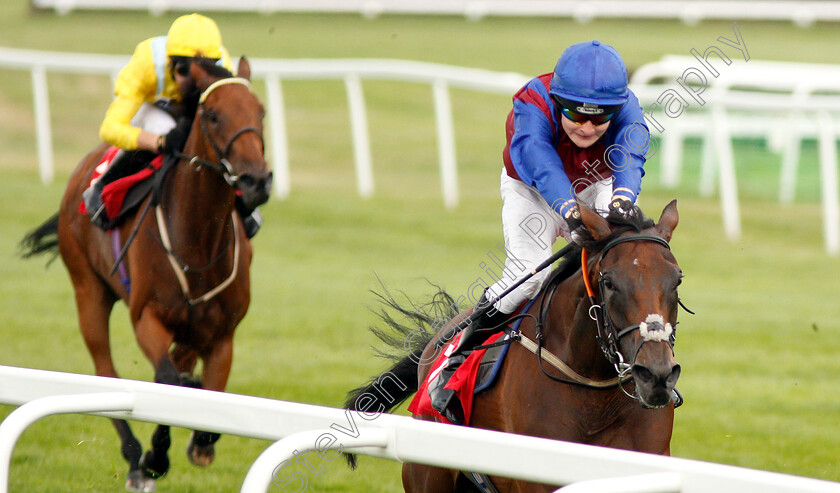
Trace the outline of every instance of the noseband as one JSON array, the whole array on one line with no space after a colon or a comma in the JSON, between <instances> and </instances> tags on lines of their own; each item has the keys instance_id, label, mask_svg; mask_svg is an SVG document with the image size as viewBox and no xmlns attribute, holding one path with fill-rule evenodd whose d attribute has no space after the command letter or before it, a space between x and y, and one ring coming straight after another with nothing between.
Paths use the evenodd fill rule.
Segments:
<instances>
[{"instance_id":1,"label":"noseband","mask_svg":"<svg viewBox=\"0 0 840 493\"><path fill-rule=\"evenodd\" d=\"M226 182L232 187L236 188L240 175L235 175L228 159L228 155L235 139L248 132L253 132L258 135L264 148L264 139L261 131L253 126L246 126L236 131L228 140L223 149L219 147L210 134L207 125L207 115L204 111L204 103L211 92L220 86L232 84L244 85L251 91L250 81L243 78L232 77L218 80L209 86L201 95L199 99L199 120L201 131L205 138L211 145L216 156L216 162L207 161L196 156L181 155L178 157L189 158L190 163L198 167L205 166L221 173Z\"/></svg>"},{"instance_id":2,"label":"noseband","mask_svg":"<svg viewBox=\"0 0 840 493\"><path fill-rule=\"evenodd\" d=\"M641 342L629 364L618 347L621 338L634 331L640 329L641 324L630 325L619 331L615 326L610 315L605 296L605 277L599 272L598 282L601 304L597 303L596 298L591 286L588 265L588 254L584 248L581 255L582 272L585 285L591 305L589 311L590 318L596 322L597 328L596 338L605 356L615 367L620 378L628 374L637 355L645 341ZM643 234L631 234L616 238L606 244L600 253L599 265L610 249L622 243L638 241L650 241L658 243L670 250L670 244L665 240L655 235Z\"/></svg>"}]
</instances>

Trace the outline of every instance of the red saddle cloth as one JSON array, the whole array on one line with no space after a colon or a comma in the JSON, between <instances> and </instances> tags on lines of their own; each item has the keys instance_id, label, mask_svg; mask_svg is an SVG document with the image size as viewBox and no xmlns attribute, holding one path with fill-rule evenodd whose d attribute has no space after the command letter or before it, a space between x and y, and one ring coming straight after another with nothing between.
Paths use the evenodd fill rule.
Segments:
<instances>
[{"instance_id":1,"label":"red saddle cloth","mask_svg":"<svg viewBox=\"0 0 840 493\"><path fill-rule=\"evenodd\" d=\"M152 176L162 165L162 155L158 155L146 166L136 173L118 179L105 185L102 190L102 199L108 219L115 219L121 212L126 195L132 187ZM106 152L92 174L90 184L91 185L103 175L120 149L112 145ZM79 212L83 214L89 214L83 200L79 207Z\"/></svg>"},{"instance_id":2,"label":"red saddle cloth","mask_svg":"<svg viewBox=\"0 0 840 493\"><path fill-rule=\"evenodd\" d=\"M469 425L479 367L487 349L480 349L472 352L455 372L444 388L455 390L464 410L465 425ZM409 411L415 415L431 416L442 422L452 423L433 408L432 408L428 390L429 385L445 366L450 355L454 350L463 333L463 331L455 336L436 359L429 374L420 387L408 407ZM504 331L493 335L481 344L489 344L495 342L506 335Z\"/></svg>"}]
</instances>

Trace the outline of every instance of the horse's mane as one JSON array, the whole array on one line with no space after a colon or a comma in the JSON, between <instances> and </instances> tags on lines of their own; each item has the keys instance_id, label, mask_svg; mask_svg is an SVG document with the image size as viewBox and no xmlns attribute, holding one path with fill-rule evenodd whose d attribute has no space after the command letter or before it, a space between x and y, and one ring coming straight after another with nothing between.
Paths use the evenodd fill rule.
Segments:
<instances>
[{"instance_id":1,"label":"horse's mane","mask_svg":"<svg viewBox=\"0 0 840 493\"><path fill-rule=\"evenodd\" d=\"M382 284L382 293L373 292L385 308L374 311L384 324L385 328L369 327L373 334L384 343L387 349L397 350L396 354L374 347L374 351L380 356L398 361L405 356L407 350L421 352L425 346L445 323L457 315L461 308L456 300L439 286L430 283L436 292L429 301L417 303L403 293L399 293L406 299L401 302ZM599 241L592 239L584 242L584 246L592 251L599 251L608 243L618 236L629 231L639 232L654 226L654 222L642 213L638 207L634 206L635 213L627 217L612 213L606 217L612 228L611 235ZM561 257L560 263L543 286L543 290L548 289L552 284L561 282L570 277L580 269L582 246L570 245L567 252ZM412 343L410 348L406 347L407 339ZM396 318L401 317L406 321L401 321Z\"/></svg>"},{"instance_id":2,"label":"horse's mane","mask_svg":"<svg viewBox=\"0 0 840 493\"><path fill-rule=\"evenodd\" d=\"M551 275L544 285L544 289L556 283L560 283L573 275L580 268L581 252L583 247L593 251L599 251L611 241L617 237L629 231L638 233L655 225L654 221L646 216L637 205L633 205L634 213L626 216L611 212L606 218L612 229L611 234L600 240L589 239L583 241L583 245L574 247L561 257L561 262Z\"/></svg>"}]
</instances>

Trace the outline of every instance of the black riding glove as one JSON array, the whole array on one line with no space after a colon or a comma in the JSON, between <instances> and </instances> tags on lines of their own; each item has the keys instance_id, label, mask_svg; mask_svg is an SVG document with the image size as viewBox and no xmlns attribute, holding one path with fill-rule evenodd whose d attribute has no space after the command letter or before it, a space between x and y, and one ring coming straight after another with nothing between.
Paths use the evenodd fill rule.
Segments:
<instances>
[{"instance_id":1,"label":"black riding glove","mask_svg":"<svg viewBox=\"0 0 840 493\"><path fill-rule=\"evenodd\" d=\"M190 119L180 118L177 123L176 126L165 135L160 137L158 143L159 152L170 155L174 155L182 150L186 142L191 125Z\"/></svg>"},{"instance_id":2,"label":"black riding glove","mask_svg":"<svg viewBox=\"0 0 840 493\"><path fill-rule=\"evenodd\" d=\"M620 219L631 221L635 219L639 212L637 207L629 200L620 196L616 196L610 201L608 218L622 218Z\"/></svg>"},{"instance_id":3,"label":"black riding glove","mask_svg":"<svg viewBox=\"0 0 840 493\"><path fill-rule=\"evenodd\" d=\"M570 242L575 244L581 246L583 241L589 237L589 233L586 227L582 221L580 211L577 205L566 212L564 219L565 219L569 230L570 238Z\"/></svg>"}]
</instances>

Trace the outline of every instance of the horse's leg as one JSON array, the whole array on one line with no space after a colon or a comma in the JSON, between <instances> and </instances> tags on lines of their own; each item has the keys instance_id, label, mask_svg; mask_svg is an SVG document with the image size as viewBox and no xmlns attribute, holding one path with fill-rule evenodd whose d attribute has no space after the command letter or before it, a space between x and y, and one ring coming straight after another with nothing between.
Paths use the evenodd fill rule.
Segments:
<instances>
[{"instance_id":1,"label":"horse's leg","mask_svg":"<svg viewBox=\"0 0 840 493\"><path fill-rule=\"evenodd\" d=\"M135 324L136 338L141 349L148 359L153 362L155 369L155 382L172 385L180 385L179 373L169 355L169 349L173 342L173 336L153 313L151 309L147 307L142 310L139 318ZM167 453L171 445L170 426L160 425L154 431L151 441L151 447L142 457L140 465L145 475L150 478L159 478L167 473L170 465Z\"/></svg>"},{"instance_id":2,"label":"horse's leg","mask_svg":"<svg viewBox=\"0 0 840 493\"><path fill-rule=\"evenodd\" d=\"M209 390L224 391L229 376L233 354L233 344L232 335L219 341L203 359L204 364L203 368L202 387ZM187 451L188 458L192 464L199 466L209 466L215 458L214 444L220 439L220 434L213 432L208 432L195 430L191 436Z\"/></svg>"},{"instance_id":3,"label":"horse's leg","mask_svg":"<svg viewBox=\"0 0 840 493\"><path fill-rule=\"evenodd\" d=\"M407 493L425 493L429 492L442 493L455 493L457 476L458 472L441 468L421 464L405 463L402 469L402 478L404 491Z\"/></svg>"},{"instance_id":4,"label":"horse's leg","mask_svg":"<svg viewBox=\"0 0 840 493\"><path fill-rule=\"evenodd\" d=\"M109 327L108 321L116 299L104 286L98 278L89 271L87 275L81 276L73 275L74 288L80 327L83 339L94 363L96 375L108 377L118 378L111 354ZM113 423L121 441L121 452L124 458L129 464L129 471L126 481L126 489L134 492L154 491L154 482L150 482L141 474L140 465L142 446L133 434L127 421L114 419ZM77 274L79 270L71 270L71 274Z\"/></svg>"},{"instance_id":5,"label":"horse's leg","mask_svg":"<svg viewBox=\"0 0 840 493\"><path fill-rule=\"evenodd\" d=\"M180 382L182 386L193 388L202 388L201 378L193 373L198 359L198 355L196 351L181 344L176 344L173 348L170 353L173 362L180 375Z\"/></svg>"}]
</instances>

